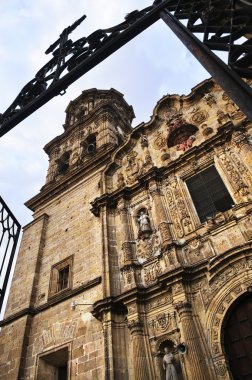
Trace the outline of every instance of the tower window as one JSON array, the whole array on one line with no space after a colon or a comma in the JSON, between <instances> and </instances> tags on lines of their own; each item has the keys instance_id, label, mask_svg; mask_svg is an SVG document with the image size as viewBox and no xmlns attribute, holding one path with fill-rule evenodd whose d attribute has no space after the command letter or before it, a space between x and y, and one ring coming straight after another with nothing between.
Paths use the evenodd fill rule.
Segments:
<instances>
[{"instance_id":1,"label":"tower window","mask_svg":"<svg viewBox=\"0 0 252 380\"><path fill-rule=\"evenodd\" d=\"M189 191L193 201L201 223L205 221L207 217L213 216L218 212L223 212L231 208L233 203L234 203L219 174L214 166L212 166L207 169L192 177L186 181L187 185Z\"/></svg>"},{"instance_id":2,"label":"tower window","mask_svg":"<svg viewBox=\"0 0 252 380\"><path fill-rule=\"evenodd\" d=\"M68 170L69 166L70 153L68 152L66 152L57 160L58 174L64 174Z\"/></svg>"},{"instance_id":3,"label":"tower window","mask_svg":"<svg viewBox=\"0 0 252 380\"><path fill-rule=\"evenodd\" d=\"M92 134L88 136L82 145L83 145L83 154L86 155L92 155L96 153L96 135L94 134Z\"/></svg>"},{"instance_id":4,"label":"tower window","mask_svg":"<svg viewBox=\"0 0 252 380\"><path fill-rule=\"evenodd\" d=\"M69 265L63 268L58 271L58 291L60 291L67 288L68 287L69 279Z\"/></svg>"},{"instance_id":5,"label":"tower window","mask_svg":"<svg viewBox=\"0 0 252 380\"><path fill-rule=\"evenodd\" d=\"M72 274L73 256L70 256L64 260L52 266L51 273L49 292L49 297L51 297L59 293L60 292L71 288L72 284Z\"/></svg>"}]
</instances>

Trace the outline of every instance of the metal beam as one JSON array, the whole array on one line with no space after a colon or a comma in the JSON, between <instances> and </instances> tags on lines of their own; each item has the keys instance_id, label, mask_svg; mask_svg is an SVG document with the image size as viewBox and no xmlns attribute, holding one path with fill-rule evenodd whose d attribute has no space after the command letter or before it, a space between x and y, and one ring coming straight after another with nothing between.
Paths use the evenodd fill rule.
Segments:
<instances>
[{"instance_id":1,"label":"metal beam","mask_svg":"<svg viewBox=\"0 0 252 380\"><path fill-rule=\"evenodd\" d=\"M244 114L247 115L250 120L252 120L252 89L228 66L195 36L177 19L166 8L160 12L160 17L182 42L186 47L219 84L230 97L239 107Z\"/></svg>"},{"instance_id":2,"label":"metal beam","mask_svg":"<svg viewBox=\"0 0 252 380\"><path fill-rule=\"evenodd\" d=\"M161 4L151 7L152 9L138 20L129 25L124 31L116 35L94 51L91 55L87 57L62 78L57 80L38 96L37 96L31 101L20 109L9 112L10 116L8 120L8 111L10 108L3 114L3 122L0 125L0 138L15 126L54 97L65 91L68 87L71 84L101 62L150 26L160 18L160 12L167 4L171 3L171 0L165 0ZM7 116L5 121L4 119L5 113Z\"/></svg>"}]
</instances>

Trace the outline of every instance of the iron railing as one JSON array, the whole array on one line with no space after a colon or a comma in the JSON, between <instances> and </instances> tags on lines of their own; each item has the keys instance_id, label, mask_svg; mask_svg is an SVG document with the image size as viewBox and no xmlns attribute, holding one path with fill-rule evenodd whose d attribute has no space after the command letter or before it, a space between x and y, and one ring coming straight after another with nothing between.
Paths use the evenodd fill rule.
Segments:
<instances>
[{"instance_id":1,"label":"iron railing","mask_svg":"<svg viewBox=\"0 0 252 380\"><path fill-rule=\"evenodd\" d=\"M12 267L19 236L21 227L19 223L14 216L6 204L0 196L0 313L1 313L5 296Z\"/></svg>"}]
</instances>

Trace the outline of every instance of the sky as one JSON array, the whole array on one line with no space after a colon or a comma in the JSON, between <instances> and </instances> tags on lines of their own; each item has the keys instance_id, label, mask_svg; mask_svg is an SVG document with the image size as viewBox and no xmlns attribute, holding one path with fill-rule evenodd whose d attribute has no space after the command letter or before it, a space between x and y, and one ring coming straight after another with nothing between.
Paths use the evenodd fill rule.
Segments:
<instances>
[{"instance_id":1,"label":"sky","mask_svg":"<svg viewBox=\"0 0 252 380\"><path fill-rule=\"evenodd\" d=\"M48 165L48 158L43 149L46 143L63 132L66 108L69 102L79 96L83 90L90 88L107 89L114 88L123 93L126 101L133 106L136 117L133 122L134 127L143 121L147 122L157 101L164 95L173 93L184 94L190 93L191 88L210 76L162 21L160 20L69 87L65 95L56 97L33 114L0 139L0 194L23 227L32 220L32 213L23 203L38 193L45 182L46 173ZM122 22L126 14L136 9L141 9L151 4L151 0L35 0L0 0L0 77L1 81L0 102L0 112L4 112L12 102L22 88L50 58L43 53L58 37L63 29L85 14L88 18L70 35L73 41L83 36L87 36L95 30L110 27Z\"/></svg>"}]
</instances>

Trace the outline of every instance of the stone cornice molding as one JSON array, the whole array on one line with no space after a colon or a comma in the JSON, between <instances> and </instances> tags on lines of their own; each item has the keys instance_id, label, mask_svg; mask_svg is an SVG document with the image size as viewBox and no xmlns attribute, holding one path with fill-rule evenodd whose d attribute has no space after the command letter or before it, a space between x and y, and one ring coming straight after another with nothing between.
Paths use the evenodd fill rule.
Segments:
<instances>
[{"instance_id":1,"label":"stone cornice molding","mask_svg":"<svg viewBox=\"0 0 252 380\"><path fill-rule=\"evenodd\" d=\"M49 298L47 302L39 306L35 307L30 307L23 309L18 312L14 314L9 316L1 321L0 322L0 327L7 325L16 321L16 320L28 315L32 316L40 313L55 305L65 301L82 292L90 288L98 285L102 282L102 278L100 276L94 279L87 282L76 288L72 289L68 289L57 294ZM70 304L69 307L70 309Z\"/></svg>"}]
</instances>

